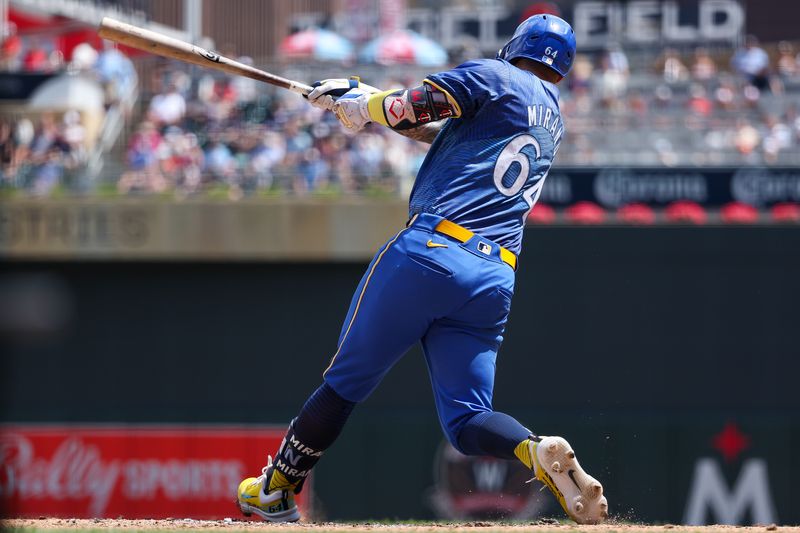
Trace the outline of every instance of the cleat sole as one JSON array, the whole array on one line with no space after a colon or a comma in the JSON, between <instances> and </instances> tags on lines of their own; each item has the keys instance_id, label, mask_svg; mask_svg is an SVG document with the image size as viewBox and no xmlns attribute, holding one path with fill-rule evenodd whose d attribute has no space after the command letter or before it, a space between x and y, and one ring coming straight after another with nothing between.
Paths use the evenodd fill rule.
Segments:
<instances>
[{"instance_id":1,"label":"cleat sole","mask_svg":"<svg viewBox=\"0 0 800 533\"><path fill-rule=\"evenodd\" d=\"M595 479L586 473L580 465L569 443L561 437L542 437L540 443L532 450L536 455L536 463L538 467L536 476L547 485L556 496L567 514L575 521L580 524L593 524L600 523L608 517L608 505L603 493L602 485Z\"/></svg>"}]
</instances>

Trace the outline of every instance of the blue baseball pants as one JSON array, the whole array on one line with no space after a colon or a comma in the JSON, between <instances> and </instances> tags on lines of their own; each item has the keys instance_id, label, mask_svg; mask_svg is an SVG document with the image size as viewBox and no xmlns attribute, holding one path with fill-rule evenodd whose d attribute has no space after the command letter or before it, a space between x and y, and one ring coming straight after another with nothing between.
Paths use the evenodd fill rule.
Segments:
<instances>
[{"instance_id":1,"label":"blue baseball pants","mask_svg":"<svg viewBox=\"0 0 800 533\"><path fill-rule=\"evenodd\" d=\"M324 374L325 382L342 398L351 402L360 402L366 399L392 367L416 341L421 341L428 367L440 423L450 442L458 449L458 436L465 423L476 414L491 412L497 352L501 344L514 289L514 270L500 259L500 247L495 243L477 236L465 243L434 231L443 218L430 214L420 214L413 219L409 226L384 245L371 262L355 293L341 331L337 350Z\"/></svg>"}]
</instances>

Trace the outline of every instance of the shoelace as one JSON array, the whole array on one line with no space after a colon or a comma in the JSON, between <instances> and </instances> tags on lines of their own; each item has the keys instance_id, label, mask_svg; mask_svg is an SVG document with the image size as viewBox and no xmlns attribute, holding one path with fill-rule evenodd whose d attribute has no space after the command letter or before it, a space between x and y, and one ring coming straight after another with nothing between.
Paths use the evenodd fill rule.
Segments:
<instances>
[{"instance_id":1,"label":"shoelace","mask_svg":"<svg viewBox=\"0 0 800 533\"><path fill-rule=\"evenodd\" d=\"M272 467L273 461L271 455L268 455L267 464L262 469L262 476L266 477L268 469Z\"/></svg>"},{"instance_id":2,"label":"shoelace","mask_svg":"<svg viewBox=\"0 0 800 533\"><path fill-rule=\"evenodd\" d=\"M535 453L535 450L532 450L532 455L531 459L532 459L534 465L531 470L533 477L525 482L525 484L530 484L535 481L541 481L536 474L536 461L533 457L533 453ZM538 492L542 492L548 486L543 482Z\"/></svg>"}]
</instances>

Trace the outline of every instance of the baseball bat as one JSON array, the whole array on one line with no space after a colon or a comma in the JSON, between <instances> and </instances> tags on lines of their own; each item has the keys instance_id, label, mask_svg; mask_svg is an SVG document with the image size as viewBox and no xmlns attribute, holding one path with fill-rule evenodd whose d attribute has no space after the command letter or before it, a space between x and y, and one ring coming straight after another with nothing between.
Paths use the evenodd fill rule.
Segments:
<instances>
[{"instance_id":1,"label":"baseball bat","mask_svg":"<svg viewBox=\"0 0 800 533\"><path fill-rule=\"evenodd\" d=\"M130 47L161 56L179 60L203 67L219 70L232 75L242 76L290 90L301 95L307 95L313 90L311 86L275 75L244 64L189 43L149 30L128 24L105 16L102 21L98 33L101 38L113 41Z\"/></svg>"}]
</instances>

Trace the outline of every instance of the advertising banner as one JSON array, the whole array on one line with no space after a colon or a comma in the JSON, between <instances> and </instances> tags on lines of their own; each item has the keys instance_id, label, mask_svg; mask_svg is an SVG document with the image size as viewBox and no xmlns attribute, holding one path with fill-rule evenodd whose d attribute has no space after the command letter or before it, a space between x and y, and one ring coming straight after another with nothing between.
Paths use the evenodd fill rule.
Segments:
<instances>
[{"instance_id":1,"label":"advertising banner","mask_svg":"<svg viewBox=\"0 0 800 533\"><path fill-rule=\"evenodd\" d=\"M758 207L765 207L784 202L800 202L800 168L763 168L755 167L733 168L664 168L577 168L556 168L552 170L542 191L541 201L556 207L564 207L582 201L590 201L611 209L634 203L641 203L657 207L662 207L676 201L692 201L707 207L717 207L732 202L740 202Z\"/></svg>"},{"instance_id":2,"label":"advertising banner","mask_svg":"<svg viewBox=\"0 0 800 533\"><path fill-rule=\"evenodd\" d=\"M9 515L14 517L129 518L170 518L218 519L241 516L235 504L238 484L246 477L259 475L269 453L274 453L280 445L285 429L277 428L162 426L22 426L0 427L0 499ZM307 483L297 502L305 513L311 483Z\"/></svg>"}]
</instances>

